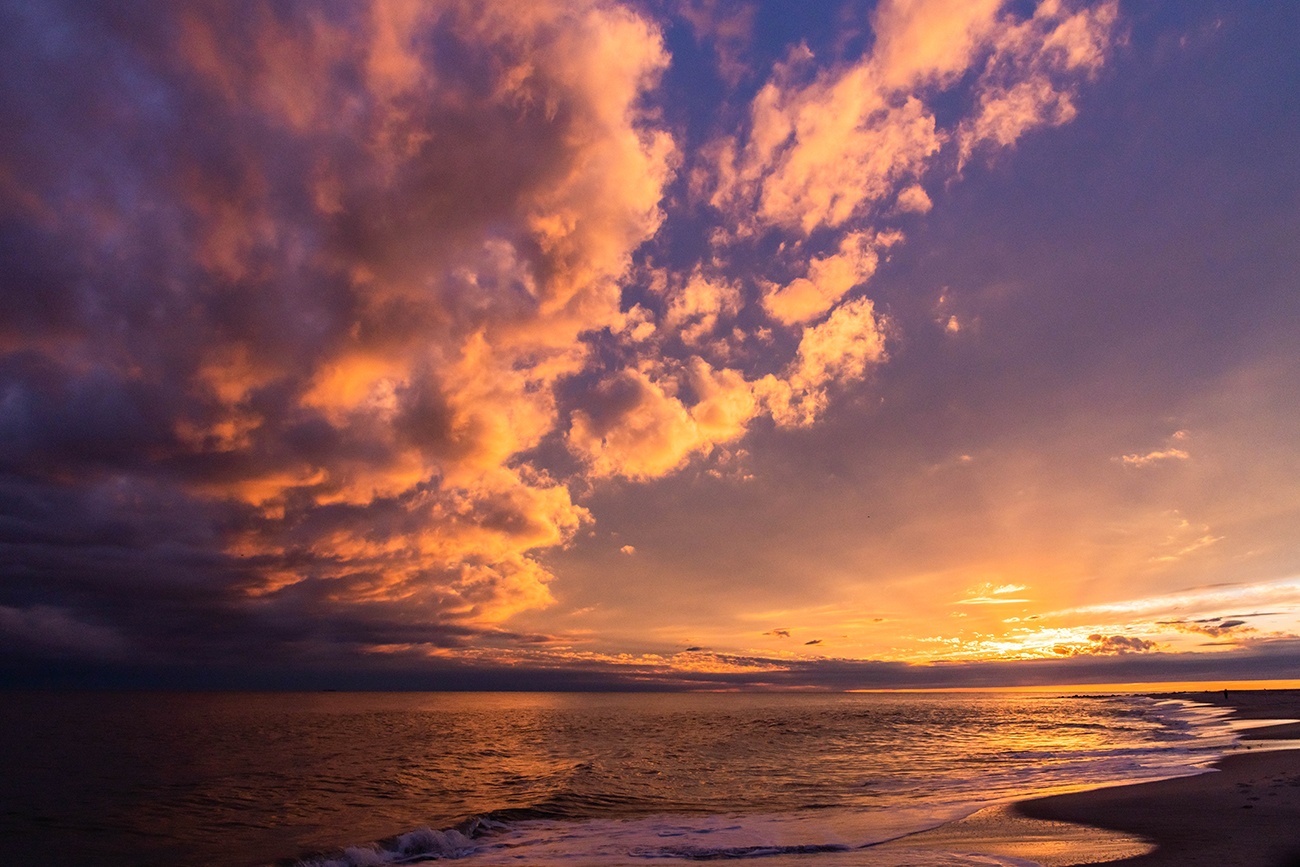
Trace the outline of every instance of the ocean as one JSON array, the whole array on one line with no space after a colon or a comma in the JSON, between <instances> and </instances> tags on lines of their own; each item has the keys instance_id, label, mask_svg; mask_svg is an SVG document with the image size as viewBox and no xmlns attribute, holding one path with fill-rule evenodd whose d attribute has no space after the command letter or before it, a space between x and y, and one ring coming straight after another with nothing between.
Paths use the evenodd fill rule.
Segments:
<instances>
[{"instance_id":1,"label":"ocean","mask_svg":"<svg viewBox=\"0 0 1300 867\"><path fill-rule=\"evenodd\" d=\"M1028 864L1025 860L960 851L908 850L905 836L1023 796L1196 772L1231 747L1235 737L1216 709L1134 696L1099 698L1008 694L101 693L0 693L0 848L6 863L34 864L355 867L453 858L471 865L607 867L757 859L763 867L794 864L810 867Z\"/></svg>"}]
</instances>

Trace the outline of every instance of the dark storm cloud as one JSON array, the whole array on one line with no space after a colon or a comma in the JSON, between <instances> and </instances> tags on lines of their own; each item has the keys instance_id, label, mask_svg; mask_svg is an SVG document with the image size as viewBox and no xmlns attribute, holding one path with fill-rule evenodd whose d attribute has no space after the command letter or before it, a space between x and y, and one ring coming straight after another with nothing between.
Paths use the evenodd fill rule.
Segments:
<instances>
[{"instance_id":1,"label":"dark storm cloud","mask_svg":"<svg viewBox=\"0 0 1300 867\"><path fill-rule=\"evenodd\" d=\"M1246 650L1211 653L1136 653L1080 656L1064 660L1030 660L917 664L867 660L819 659L794 662L760 657L724 657L739 670L728 672L681 672L675 677L665 672L662 683L690 685L774 686L790 688L815 687L836 690L857 689L1029 687L1057 684L1101 684L1179 681L1291 678L1300 659L1300 641L1285 639Z\"/></svg>"},{"instance_id":2,"label":"dark storm cloud","mask_svg":"<svg viewBox=\"0 0 1300 867\"><path fill-rule=\"evenodd\" d=\"M5 382L4 413L0 418L0 465L10 471L42 476L91 471L104 466L122 466L147 460L148 451L164 449L169 444L168 417L159 400L167 395L146 383L124 381L112 368L101 366L72 371L42 353L17 351L0 359L0 379Z\"/></svg>"},{"instance_id":3,"label":"dark storm cloud","mask_svg":"<svg viewBox=\"0 0 1300 867\"><path fill-rule=\"evenodd\" d=\"M669 660L648 661L574 659L557 656L546 664L522 663L517 659L508 665L494 664L489 657L451 659L399 652L372 655L359 660L340 660L328 670L301 663L278 674L277 686L333 686L341 688L451 689L670 690L766 689L817 690L1028 688L1067 684L1086 689L1088 685L1261 680L1291 677L1300 661L1300 649L1295 641L1281 641L1248 651L1170 654L1161 653L1074 657L1070 659L997 662L965 662L915 665L889 661L822 659L798 661L720 654L710 655L718 670L700 666L700 650L682 653L696 663L693 667L668 665ZM249 683L249 671L232 668L223 674L229 684ZM121 679L157 677L156 672L118 669ZM73 679L75 670L61 675Z\"/></svg>"},{"instance_id":4,"label":"dark storm cloud","mask_svg":"<svg viewBox=\"0 0 1300 867\"><path fill-rule=\"evenodd\" d=\"M231 4L3 4L0 118L8 132L0 144L0 623L7 655L85 654L205 664L283 653L344 658L374 645L537 640L493 625L517 609L547 602L549 574L528 552L565 541L586 515L544 471L510 460L554 427L553 382L583 364L579 332L618 321L618 277L632 248L653 230L671 141L648 130L636 105L665 62L654 31L634 16L592 5L537 4L521 15L471 1L422 10L386 4L270 4L253 0ZM598 82L586 70L601 56L618 57Z\"/></svg>"}]
</instances>

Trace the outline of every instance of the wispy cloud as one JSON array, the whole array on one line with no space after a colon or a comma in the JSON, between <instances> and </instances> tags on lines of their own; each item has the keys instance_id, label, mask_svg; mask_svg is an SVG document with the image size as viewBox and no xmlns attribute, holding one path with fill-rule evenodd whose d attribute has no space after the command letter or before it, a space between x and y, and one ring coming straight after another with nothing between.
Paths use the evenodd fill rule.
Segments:
<instances>
[{"instance_id":1,"label":"wispy cloud","mask_svg":"<svg viewBox=\"0 0 1300 867\"><path fill-rule=\"evenodd\" d=\"M1192 633L1208 635L1214 637L1221 637L1230 634L1238 635L1256 632L1255 628L1248 626L1246 620L1221 617L1211 617L1192 621L1184 620L1164 621L1160 625L1170 627L1178 631Z\"/></svg>"},{"instance_id":2,"label":"wispy cloud","mask_svg":"<svg viewBox=\"0 0 1300 867\"><path fill-rule=\"evenodd\" d=\"M997 585L990 583L986 583L968 591L966 598L958 600L956 604L971 605L1006 604L1026 603L1033 600L1015 595L1027 589L1027 585L1007 584Z\"/></svg>"},{"instance_id":3,"label":"wispy cloud","mask_svg":"<svg viewBox=\"0 0 1300 867\"><path fill-rule=\"evenodd\" d=\"M1187 451L1176 446L1187 439L1188 435L1186 431L1180 429L1169 437L1170 445L1144 453L1138 453L1123 455L1119 459L1125 466L1138 467L1146 467L1159 462L1174 460L1183 461L1189 460L1191 456Z\"/></svg>"},{"instance_id":4,"label":"wispy cloud","mask_svg":"<svg viewBox=\"0 0 1300 867\"><path fill-rule=\"evenodd\" d=\"M1187 589L1171 593L1154 595L1060 610L1044 616L1063 617L1104 615L1134 618L1152 618L1175 619L1171 615L1181 615L1185 617L1212 617L1240 610L1244 607L1265 605L1276 609L1284 606L1290 610L1300 606L1300 579L1286 579L1281 581L1217 585Z\"/></svg>"},{"instance_id":5,"label":"wispy cloud","mask_svg":"<svg viewBox=\"0 0 1300 867\"><path fill-rule=\"evenodd\" d=\"M1143 467L1162 461L1173 460L1188 460L1191 456L1183 449L1170 448L1151 451L1144 454L1130 454L1122 456L1121 460L1126 466Z\"/></svg>"}]
</instances>

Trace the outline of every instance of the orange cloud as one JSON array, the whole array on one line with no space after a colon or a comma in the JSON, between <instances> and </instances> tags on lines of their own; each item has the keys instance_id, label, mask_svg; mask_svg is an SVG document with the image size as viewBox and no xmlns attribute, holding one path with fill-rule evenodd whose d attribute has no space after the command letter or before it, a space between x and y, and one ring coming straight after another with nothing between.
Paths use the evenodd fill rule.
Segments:
<instances>
[{"instance_id":1,"label":"orange cloud","mask_svg":"<svg viewBox=\"0 0 1300 867\"><path fill-rule=\"evenodd\" d=\"M901 240L901 235L895 233L878 235L873 239L862 233L849 233L841 240L836 253L812 260L809 265L807 276L799 278L784 286L774 287L763 299L764 307L775 320L787 325L805 322L821 315L830 309L854 287L866 283L875 272L879 259L877 250Z\"/></svg>"},{"instance_id":2,"label":"orange cloud","mask_svg":"<svg viewBox=\"0 0 1300 867\"><path fill-rule=\"evenodd\" d=\"M1104 635L1095 633L1088 636L1089 645L1056 645L1052 651L1059 656L1106 655L1119 655L1148 652L1159 649L1155 642L1133 636L1117 635Z\"/></svg>"},{"instance_id":3,"label":"orange cloud","mask_svg":"<svg viewBox=\"0 0 1300 867\"><path fill-rule=\"evenodd\" d=\"M876 317L871 299L860 298L841 305L834 310L826 321L804 329L796 357L784 379L769 376L759 383L761 392L774 419L781 425L805 425L813 422L828 403L830 385L846 383L862 377L870 366L881 363L886 357L884 324Z\"/></svg>"},{"instance_id":4,"label":"orange cloud","mask_svg":"<svg viewBox=\"0 0 1300 867\"><path fill-rule=\"evenodd\" d=\"M675 377L667 374L656 380L645 370L628 369L602 383L596 393L597 400L591 409L575 410L567 439L571 450L583 458L594 475L642 479L660 476L683 465L692 455L704 453L742 436L759 407L751 385L736 370L716 370L696 356L680 374L684 384L688 384L698 399L689 409L676 394L681 385Z\"/></svg>"},{"instance_id":5,"label":"orange cloud","mask_svg":"<svg viewBox=\"0 0 1300 867\"><path fill-rule=\"evenodd\" d=\"M933 120L920 100L911 97L897 104L881 91L868 64L820 76L810 85L799 84L812 57L795 54L753 100L751 137L741 152L724 148L721 182L712 202L734 213L751 212L760 222L796 228L807 234L819 226L839 227L877 202L893 196L900 184L916 178L942 144Z\"/></svg>"},{"instance_id":6,"label":"orange cloud","mask_svg":"<svg viewBox=\"0 0 1300 867\"><path fill-rule=\"evenodd\" d=\"M735 369L716 369L697 356L675 371L649 363L638 369L629 368L602 382L592 395L587 408L574 410L566 442L597 477L620 476L636 479L658 477L681 467L694 455L707 453L744 435L750 422L763 412L785 426L812 424L827 405L831 387L862 378L870 366L881 363L886 358L884 324L876 317L871 300L862 298L838 305L824 322L804 328L795 358L780 376L770 374L751 382ZM689 406L678 394L687 387L697 400Z\"/></svg>"},{"instance_id":7,"label":"orange cloud","mask_svg":"<svg viewBox=\"0 0 1300 867\"><path fill-rule=\"evenodd\" d=\"M695 345L708 338L716 328L721 317L734 316L741 307L740 289L734 283L725 279L708 279L697 268L683 285L671 294L664 320L664 327L673 330L686 344Z\"/></svg>"},{"instance_id":8,"label":"orange cloud","mask_svg":"<svg viewBox=\"0 0 1300 867\"><path fill-rule=\"evenodd\" d=\"M873 13L872 22L877 38L873 59L883 86L893 89L908 89L927 84L947 85L967 70L976 51L997 26L996 15L1004 0L884 0Z\"/></svg>"},{"instance_id":9,"label":"orange cloud","mask_svg":"<svg viewBox=\"0 0 1300 867\"><path fill-rule=\"evenodd\" d=\"M629 267L631 252L659 227L662 189L674 172L674 142L641 107L668 61L656 28L627 9L600 3L539 3L512 9L469 0L434 6L378 3L354 9L351 23L308 8L283 18L256 4L248 21L214 8L183 10L179 57L223 106L254 112L284 138L284 149L240 158L236 196L201 164L181 175L187 203L198 220L197 261L212 276L237 282L272 281L288 306L311 280L337 289L338 308L294 311L297 319L319 317L319 344L283 353L286 335L212 346L199 376L214 410L177 428L197 450L252 455L272 450L284 424L268 425L256 405L260 391L273 387L292 397L280 415L298 416L334 444L286 466L284 460L249 460L247 470L203 489L257 507L264 523L239 534L238 550L261 561L295 560L300 567L268 569L267 589L327 580L338 599L439 598L443 615L494 622L518 610L549 603L549 575L528 552L563 544L589 515L572 502L567 488L516 459L558 425L555 385L586 364L582 332L621 324L619 280ZM424 48L435 30L481 66L473 70L449 66ZM309 191L306 210L281 212L285 184ZM349 520L324 521L312 513L321 506L354 511ZM326 246L302 246L307 236L327 239Z\"/></svg>"},{"instance_id":10,"label":"orange cloud","mask_svg":"<svg viewBox=\"0 0 1300 867\"><path fill-rule=\"evenodd\" d=\"M711 202L749 224L784 226L809 234L818 227L839 228L897 198L899 210L926 210L928 199L916 181L935 164L947 143L956 138L960 165L983 143L1007 147L1033 127L1063 124L1074 117L1073 81L1096 73L1111 42L1118 9L1114 0L1096 9L1071 14L1056 0L1046 0L1025 20L999 14L1002 0L887 0L873 13L874 48L855 63L817 73L807 48L794 50L752 101L750 131L744 141L732 137L716 143L716 186ZM945 90L976 71L977 110L950 130L940 129L926 101L935 89Z\"/></svg>"},{"instance_id":11,"label":"orange cloud","mask_svg":"<svg viewBox=\"0 0 1300 867\"><path fill-rule=\"evenodd\" d=\"M862 379L872 367L886 361L886 325L862 291L903 235L888 219L934 207L921 180L941 167L956 168L982 143L1011 147L1029 128L1068 121L1074 86L1099 68L1113 39L1115 4L1075 13L1054 0L1045 0L1028 19L1004 11L999 0L963 4L949 0L890 0L879 5L871 19L875 35L873 48L856 61L820 67L811 51L800 45L776 66L749 106L748 127L707 144L691 174L691 190L731 220L712 234L712 266L747 253L761 237L782 239L771 264L779 279L763 279L761 264L748 285L703 276L700 268L670 294L650 344L659 349L674 335L713 363L726 362L749 386L728 389L733 396L750 392L759 407L734 414L737 426L765 414L781 425L812 425L829 404L831 388ZM641 477L669 471L744 431L692 437L687 390L673 386L665 392L681 406L628 415L625 420L643 432L635 438L663 443L655 468L641 466ZM771 341L773 330L745 316L754 296L773 327L800 327L798 347L779 372L757 371L735 364L746 341ZM941 128L930 105L937 93L973 81L974 112ZM590 416L578 415L578 432L569 439L594 467ZM952 314L944 319L949 332L959 332L963 324ZM731 335L709 342L729 319L734 324ZM637 325L642 340L652 333L648 325ZM663 428L651 439L652 417Z\"/></svg>"},{"instance_id":12,"label":"orange cloud","mask_svg":"<svg viewBox=\"0 0 1300 867\"><path fill-rule=\"evenodd\" d=\"M1206 635L1217 638L1223 637L1230 634L1235 637L1258 632L1255 628L1247 625L1246 620L1221 617L1212 617L1192 621L1180 620L1164 622L1160 625L1170 627L1180 632Z\"/></svg>"},{"instance_id":13,"label":"orange cloud","mask_svg":"<svg viewBox=\"0 0 1300 867\"><path fill-rule=\"evenodd\" d=\"M1016 596L1022 591L1029 589L1024 585L1009 584L997 585L986 583L971 590L966 598L959 600L957 604L978 605L1024 603L1032 600Z\"/></svg>"},{"instance_id":14,"label":"orange cloud","mask_svg":"<svg viewBox=\"0 0 1300 867\"><path fill-rule=\"evenodd\" d=\"M634 479L658 476L677 468L702 444L689 412L680 400L640 370L626 370L617 376L604 382L598 393L604 405L599 411L578 410L574 413L568 437L569 448L584 458L596 476L622 475Z\"/></svg>"},{"instance_id":15,"label":"orange cloud","mask_svg":"<svg viewBox=\"0 0 1300 867\"><path fill-rule=\"evenodd\" d=\"M1131 454L1122 456L1121 460L1125 466L1144 467L1157 462L1168 460L1187 460L1191 457L1185 450L1173 448L1154 450L1145 454Z\"/></svg>"},{"instance_id":16,"label":"orange cloud","mask_svg":"<svg viewBox=\"0 0 1300 867\"><path fill-rule=\"evenodd\" d=\"M931 210L933 204L930 197L922 186L917 183L904 189L897 195L896 210L901 213L925 213Z\"/></svg>"},{"instance_id":17,"label":"orange cloud","mask_svg":"<svg viewBox=\"0 0 1300 867\"><path fill-rule=\"evenodd\" d=\"M1071 14L1059 0L1049 0L1040 4L1032 17L1020 23L1005 23L991 34L992 52L977 83L979 107L975 115L961 122L957 135L962 163L983 143L1005 148L1033 128L1064 124L1075 118L1075 82L1080 78L1095 75L1104 62L1107 48L1112 44L1118 13L1117 0Z\"/></svg>"}]
</instances>

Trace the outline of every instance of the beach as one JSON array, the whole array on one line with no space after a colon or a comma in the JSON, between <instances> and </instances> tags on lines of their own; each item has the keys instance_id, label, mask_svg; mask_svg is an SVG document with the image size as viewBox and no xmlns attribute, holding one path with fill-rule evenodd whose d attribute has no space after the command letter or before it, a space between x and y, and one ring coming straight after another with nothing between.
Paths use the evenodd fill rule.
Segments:
<instances>
[{"instance_id":1,"label":"beach","mask_svg":"<svg viewBox=\"0 0 1300 867\"><path fill-rule=\"evenodd\" d=\"M1240 748L1212 765L1216 771L1149 782L1112 785L989 807L961 820L887 845L910 849L930 849L1010 856L1053 867L1104 863L1113 867L1300 867L1300 748L1292 749L1290 741L1300 739L1300 723L1250 727L1251 721L1300 719L1300 690L1257 690L1158 694L1149 697L1211 704L1233 711L1229 719L1242 727Z\"/></svg>"},{"instance_id":2,"label":"beach","mask_svg":"<svg viewBox=\"0 0 1300 867\"><path fill-rule=\"evenodd\" d=\"M1298 867L1300 856L1300 749L1271 750L1249 741L1282 741L1300 738L1300 723L1245 730L1245 748L1215 763L1216 773L1046 797L1019 803L1014 809L1021 815L1036 819L1071 822L1138 835L1156 844L1150 853L1110 863L1135 867ZM1239 720L1300 719L1300 691L1272 690L1245 692L1182 693L1160 697L1199 701L1232 709Z\"/></svg>"}]
</instances>

